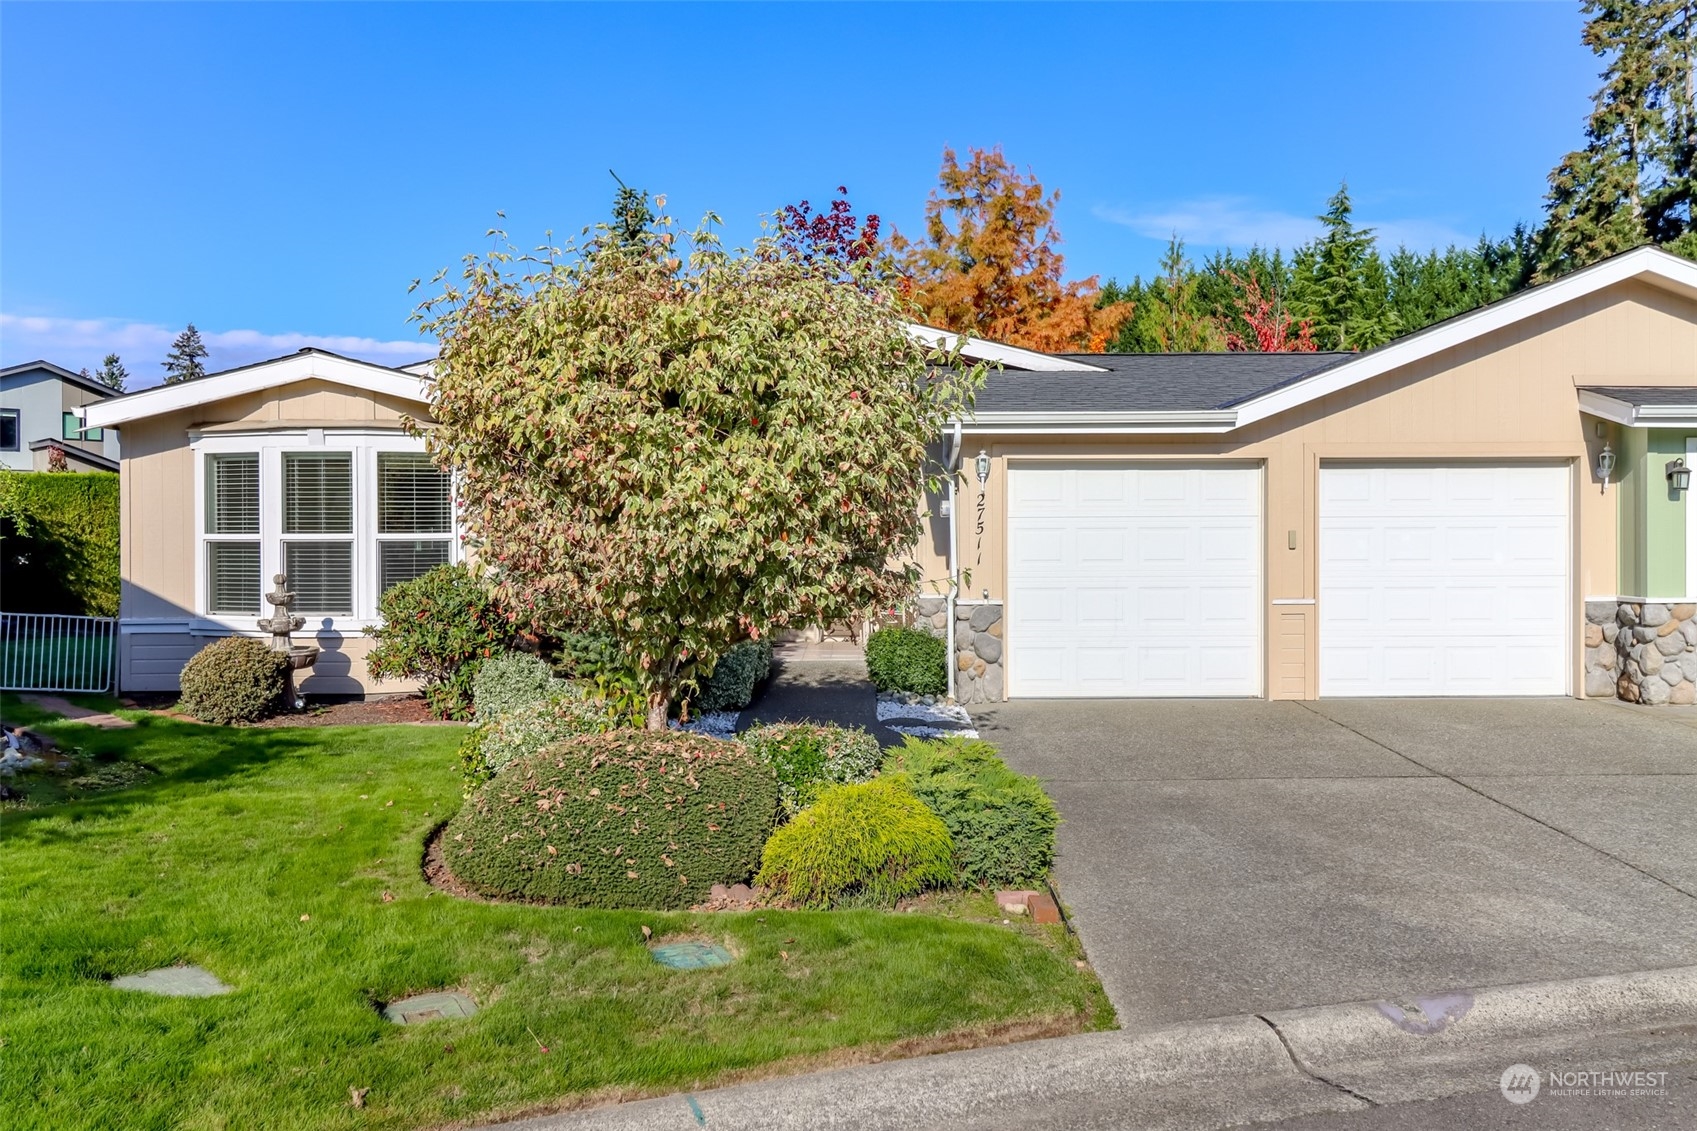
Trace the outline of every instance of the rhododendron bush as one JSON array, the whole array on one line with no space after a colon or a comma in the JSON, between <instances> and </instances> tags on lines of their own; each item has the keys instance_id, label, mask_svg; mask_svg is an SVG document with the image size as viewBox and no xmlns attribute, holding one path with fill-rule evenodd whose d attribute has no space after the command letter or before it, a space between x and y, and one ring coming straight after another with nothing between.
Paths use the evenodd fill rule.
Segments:
<instances>
[{"instance_id":1,"label":"rhododendron bush","mask_svg":"<svg viewBox=\"0 0 1697 1131\"><path fill-rule=\"evenodd\" d=\"M892 565L920 536L919 492L928 473L926 447L969 402L982 373L911 339L902 328L914 313L895 289L869 273L807 258L769 237L747 250L726 250L705 227L682 241L662 216L636 229L590 229L579 246L520 254L509 247L466 259L458 277L420 306L416 317L440 340L427 436L436 460L457 472L463 529L505 603L548 631L590 625L610 633L643 687L649 728L662 728L674 693L740 640L764 638L780 627L844 619L909 596L918 582L915 567Z\"/></svg>"}]
</instances>

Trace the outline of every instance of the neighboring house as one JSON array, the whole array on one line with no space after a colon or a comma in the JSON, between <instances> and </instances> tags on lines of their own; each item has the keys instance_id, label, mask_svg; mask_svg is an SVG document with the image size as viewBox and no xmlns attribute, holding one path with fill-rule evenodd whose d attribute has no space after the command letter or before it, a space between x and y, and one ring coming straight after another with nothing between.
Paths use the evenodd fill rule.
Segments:
<instances>
[{"instance_id":1,"label":"neighboring house","mask_svg":"<svg viewBox=\"0 0 1697 1131\"><path fill-rule=\"evenodd\" d=\"M85 431L78 414L83 407L116 396L112 389L97 381L48 362L39 360L0 369L0 465L16 470L48 470L51 449L64 449L69 471L101 470L117 471L119 452L117 438L98 428Z\"/></svg>"},{"instance_id":2,"label":"neighboring house","mask_svg":"<svg viewBox=\"0 0 1697 1131\"><path fill-rule=\"evenodd\" d=\"M1234 696L1303 699L1338 696L1583 695L1691 703L1697 685L1697 519L1691 518L1688 465L1697 464L1697 264L1645 247L1358 355L1031 355L1009 350L955 440L964 473L952 516L934 499L931 540L920 548L924 577L947 578L950 531L963 577L955 618L957 694L966 701L1053 696ZM922 622L942 635L951 621L942 597L921 597Z\"/></svg>"},{"instance_id":3,"label":"neighboring house","mask_svg":"<svg viewBox=\"0 0 1697 1131\"><path fill-rule=\"evenodd\" d=\"M1051 355L970 339L963 352L1001 365L946 442L962 468L952 507L934 498L919 566L933 583L959 570L958 608L932 590L918 600L922 623L953 640L958 697L970 703L1013 697L1587 695L1661 702L1697 699L1697 519L1689 520L1688 464L1697 464L1697 264L1646 247L1361 354ZM404 415L427 420L428 363L401 370L313 351L90 405L87 424L123 430L122 686L172 690L183 662L214 636L256 630L272 575L285 571L323 656L302 688L309 693L379 692L362 663L382 588L459 554L447 481L400 425Z\"/></svg>"},{"instance_id":4,"label":"neighboring house","mask_svg":"<svg viewBox=\"0 0 1697 1131\"><path fill-rule=\"evenodd\" d=\"M428 421L424 365L405 371L310 349L292 355L100 402L84 410L89 426L122 430L122 588L120 618L120 685L125 690L175 690L185 661L212 639L234 633L260 635L255 621L272 610L263 598L283 572L307 625L299 635L320 645L321 655L300 686L304 694L337 695L410 689L410 683L374 684L364 668L370 645L362 630L378 621L377 601L385 588L459 556L448 479L426 457L422 440L403 430L403 416Z\"/></svg>"}]
</instances>

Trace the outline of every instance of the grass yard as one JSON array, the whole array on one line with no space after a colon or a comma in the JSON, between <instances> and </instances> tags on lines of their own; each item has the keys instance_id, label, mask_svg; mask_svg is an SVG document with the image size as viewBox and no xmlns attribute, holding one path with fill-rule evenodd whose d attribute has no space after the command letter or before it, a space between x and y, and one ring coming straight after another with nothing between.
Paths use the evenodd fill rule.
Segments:
<instances>
[{"instance_id":1,"label":"grass yard","mask_svg":"<svg viewBox=\"0 0 1697 1131\"><path fill-rule=\"evenodd\" d=\"M0 1107L10 1128L426 1128L567 1106L593 1098L693 1088L751 1073L888 1054L961 1031L1058 1032L1113 1024L1101 987L1057 928L1001 924L987 897L940 899L935 912L693 914L587 911L467 902L433 890L420 876L423 839L461 803L454 750L461 732L455 727L217 728L139 715L134 730L102 731L71 724L44 727L62 743L143 763L157 772L125 788L37 809L0 811ZM220 998L172 999L111 989L106 978L181 962L200 963L237 990ZM464 989L484 1007L476 1017L399 1028L381 1019L373 1003L440 986ZM658 937L686 935L724 942L740 960L719 970L670 971L649 960L641 930L647 924ZM32 712L5 695L5 718L33 724ZM349 1088L368 1088L362 1109L351 1105Z\"/></svg>"}]
</instances>

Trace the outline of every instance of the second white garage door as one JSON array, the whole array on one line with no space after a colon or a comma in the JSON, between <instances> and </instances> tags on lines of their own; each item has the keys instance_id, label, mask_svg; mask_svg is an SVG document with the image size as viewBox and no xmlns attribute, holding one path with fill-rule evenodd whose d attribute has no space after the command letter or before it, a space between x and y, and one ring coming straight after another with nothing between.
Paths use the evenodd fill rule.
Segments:
<instances>
[{"instance_id":1,"label":"second white garage door","mask_svg":"<svg viewBox=\"0 0 1697 1131\"><path fill-rule=\"evenodd\" d=\"M1565 466L1460 464L1449 465L1322 466L1319 483L1319 688L1321 696L1562 695L1568 692L1571 651L1569 472Z\"/></svg>"},{"instance_id":2,"label":"second white garage door","mask_svg":"<svg viewBox=\"0 0 1697 1131\"><path fill-rule=\"evenodd\" d=\"M1007 633L1009 694L1015 697L1256 696L1262 693L1261 477L1258 467L1142 464L1013 468L1009 474Z\"/></svg>"}]
</instances>

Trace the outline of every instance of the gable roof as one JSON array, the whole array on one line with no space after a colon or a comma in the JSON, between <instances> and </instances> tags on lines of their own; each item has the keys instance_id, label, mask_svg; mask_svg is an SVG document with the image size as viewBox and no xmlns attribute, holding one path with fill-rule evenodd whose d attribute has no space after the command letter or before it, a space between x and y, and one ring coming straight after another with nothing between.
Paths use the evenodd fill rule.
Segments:
<instances>
[{"instance_id":1,"label":"gable roof","mask_svg":"<svg viewBox=\"0 0 1697 1131\"><path fill-rule=\"evenodd\" d=\"M115 472L119 471L119 462L102 454L49 438L45 438L30 442L28 446L32 452L57 447L63 451L67 461L83 463L95 469Z\"/></svg>"},{"instance_id":2,"label":"gable roof","mask_svg":"<svg viewBox=\"0 0 1697 1131\"><path fill-rule=\"evenodd\" d=\"M104 398L111 398L118 395L115 390L101 382L47 361L38 359L33 361L6 367L0 370L0 380L34 371L46 371L61 380Z\"/></svg>"},{"instance_id":3,"label":"gable roof","mask_svg":"<svg viewBox=\"0 0 1697 1131\"><path fill-rule=\"evenodd\" d=\"M417 374L313 348L304 348L296 353L208 375L192 380L157 387L86 406L82 413L86 427L112 427L132 421L308 380L320 380L364 391L375 392L424 404L427 399L427 379Z\"/></svg>"},{"instance_id":4,"label":"gable roof","mask_svg":"<svg viewBox=\"0 0 1697 1131\"><path fill-rule=\"evenodd\" d=\"M1063 355L1069 359L1089 358L1095 375L992 373L963 426L978 432L1049 430L1073 432L1138 433L1228 432L1358 384L1622 282L1638 279L1697 301L1697 263L1653 247L1643 246L1410 334L1364 353L1253 354Z\"/></svg>"}]
</instances>

